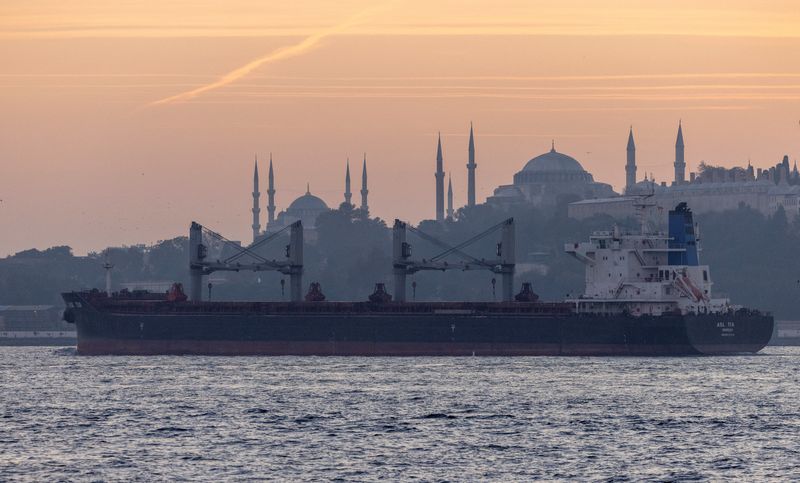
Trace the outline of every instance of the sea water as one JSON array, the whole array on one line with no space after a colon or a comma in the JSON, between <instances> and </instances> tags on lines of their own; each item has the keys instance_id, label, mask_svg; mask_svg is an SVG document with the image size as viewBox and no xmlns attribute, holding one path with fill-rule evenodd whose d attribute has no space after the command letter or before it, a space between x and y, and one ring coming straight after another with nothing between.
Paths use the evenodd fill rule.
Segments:
<instances>
[{"instance_id":1,"label":"sea water","mask_svg":"<svg viewBox=\"0 0 800 483\"><path fill-rule=\"evenodd\" d=\"M80 357L70 348L1 348L0 353L0 480L213 480L463 481L576 480L799 480L800 472L800 348L768 347L758 355L729 357L588 358L544 357L494 358L185 357Z\"/></svg>"}]
</instances>

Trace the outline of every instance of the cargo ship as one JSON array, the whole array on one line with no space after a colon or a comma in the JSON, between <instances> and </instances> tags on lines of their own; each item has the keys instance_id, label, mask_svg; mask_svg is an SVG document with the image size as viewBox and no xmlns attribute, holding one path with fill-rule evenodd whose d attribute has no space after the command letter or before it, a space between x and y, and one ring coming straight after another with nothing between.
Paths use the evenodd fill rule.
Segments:
<instances>
[{"instance_id":1,"label":"cargo ship","mask_svg":"<svg viewBox=\"0 0 800 483\"><path fill-rule=\"evenodd\" d=\"M216 302L199 300L202 277L216 270L240 270L246 268L237 258L209 261L199 225L193 223L190 238L191 289L188 298L178 283L168 293L126 292L110 295L98 290L62 294L67 307L63 318L77 326L79 355L183 355L412 356L628 356L711 355L756 353L767 344L773 331L772 315L734 305L727 298L713 296L709 266L699 264L699 242L691 212L684 202L669 212L667 234L643 229L637 233L624 233L618 228L593 234L588 241L565 245L566 252L585 264L586 288L581 296L557 302L542 302L527 283L518 294L512 296L514 256L513 219L497 225L502 233L496 260L469 258L460 263L448 264L434 257L415 261L405 237L407 225L397 220L394 227L393 266L395 285L394 299L380 283L366 302L326 302L317 283L303 299L299 300L302 246L302 227L293 226L286 262L258 261L249 268L278 270L291 276L292 302ZM405 275L421 270L476 269L486 268L502 276L503 302L410 302L405 300ZM449 247L444 252L463 254L461 246Z\"/></svg>"}]
</instances>

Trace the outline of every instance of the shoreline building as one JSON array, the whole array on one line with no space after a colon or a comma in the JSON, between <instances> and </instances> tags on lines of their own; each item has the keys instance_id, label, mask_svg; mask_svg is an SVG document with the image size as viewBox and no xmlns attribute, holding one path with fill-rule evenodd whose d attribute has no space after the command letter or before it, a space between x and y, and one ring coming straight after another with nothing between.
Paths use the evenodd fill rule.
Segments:
<instances>
[{"instance_id":1,"label":"shoreline building","mask_svg":"<svg viewBox=\"0 0 800 483\"><path fill-rule=\"evenodd\" d=\"M268 181L268 203L267 208L268 218L265 230L260 231L259 178L257 161L254 169L253 188L253 202L252 215L253 243L292 224L298 220L302 221L304 231L307 241L312 242L316 241L316 220L322 214L331 210L325 201L311 193L310 183L307 183L306 193L295 199L283 210L275 214L277 210L275 199L276 190L272 156L270 153L270 161ZM353 209L360 209L365 217L369 214L368 199L366 153L363 162L362 174L361 205L357 208L352 203L352 198L349 163L349 158L346 163L344 200L343 204L349 204Z\"/></svg>"},{"instance_id":2,"label":"shoreline building","mask_svg":"<svg viewBox=\"0 0 800 483\"><path fill-rule=\"evenodd\" d=\"M685 202L698 214L736 209L742 204L768 216L773 214L782 206L788 216L800 215L800 173L795 162L794 168L790 170L788 154L779 163L766 169L755 169L749 162L747 167L724 168L701 162L696 173L691 171L688 182L685 178L685 147L682 126L680 122L675 147L674 178L671 184L656 181L646 176L642 181L635 182L636 165L635 146L632 129L629 133L627 149L626 176L626 188L623 196L600 197L573 202L568 205L568 215L578 220L598 215L609 215L619 219L636 216L636 203L643 196L647 196L649 202L664 210L673 209L679 202Z\"/></svg>"},{"instance_id":3,"label":"shoreline building","mask_svg":"<svg viewBox=\"0 0 800 483\"><path fill-rule=\"evenodd\" d=\"M453 195L452 180L450 175L448 175L448 181L447 204L447 219L451 221L454 217L453 199Z\"/></svg>"},{"instance_id":4,"label":"shoreline building","mask_svg":"<svg viewBox=\"0 0 800 483\"><path fill-rule=\"evenodd\" d=\"M441 134L439 133L438 138L436 160L435 185L435 217L436 221L440 222L444 221L444 179L443 160L441 138Z\"/></svg>"},{"instance_id":5,"label":"shoreline building","mask_svg":"<svg viewBox=\"0 0 800 483\"><path fill-rule=\"evenodd\" d=\"M522 169L514 175L512 184L498 186L490 197L486 197L485 204L502 207L518 204L528 204L547 209L555 208L559 204L590 198L600 198L617 196L610 184L595 181L591 173L587 172L575 158L556 151L553 141L550 151L530 159ZM448 183L447 193L444 180L445 175L441 134L437 140L435 182L435 220L440 222L453 217L456 210L450 208L450 193L452 184ZM476 197L476 160L474 125L470 123L467 159L467 199L465 207L471 207L478 204Z\"/></svg>"},{"instance_id":6,"label":"shoreline building","mask_svg":"<svg viewBox=\"0 0 800 483\"><path fill-rule=\"evenodd\" d=\"M537 207L551 209L562 203L592 198L603 198L617 196L610 184L596 182L591 174L585 170L575 158L557 151L553 141L550 151L530 159L522 169L514 175L512 184L502 185L495 189L493 195L487 198L486 203L497 206L506 206L514 204L531 204Z\"/></svg>"},{"instance_id":7,"label":"shoreline building","mask_svg":"<svg viewBox=\"0 0 800 483\"><path fill-rule=\"evenodd\" d=\"M367 168L366 153L364 153L362 172L362 187L360 191L361 197L361 203L360 208L364 215L365 216L369 216L368 195L369 192L368 187Z\"/></svg>"},{"instance_id":8,"label":"shoreline building","mask_svg":"<svg viewBox=\"0 0 800 483\"><path fill-rule=\"evenodd\" d=\"M259 180L257 155L255 158L254 174L253 183L254 188L252 193L253 199L253 205L252 209L253 221L251 227L253 231L253 242L257 239L261 229L260 220L260 203Z\"/></svg>"},{"instance_id":9,"label":"shoreline building","mask_svg":"<svg viewBox=\"0 0 800 483\"><path fill-rule=\"evenodd\" d=\"M456 213L456 209L454 203L452 183L452 172L448 172L447 189L445 193L445 175L442 144L441 133L438 133L436 159L436 170L434 174L435 180L435 220L441 222L454 219ZM476 171L477 165L476 161L473 123L470 121L467 161L467 200L464 207L472 207L476 205Z\"/></svg>"},{"instance_id":10,"label":"shoreline building","mask_svg":"<svg viewBox=\"0 0 800 483\"><path fill-rule=\"evenodd\" d=\"M476 202L476 171L477 165L475 161L475 148L472 122L470 122L470 129L468 147L468 161L467 165L468 175L467 200L467 206L470 207L475 206Z\"/></svg>"}]
</instances>

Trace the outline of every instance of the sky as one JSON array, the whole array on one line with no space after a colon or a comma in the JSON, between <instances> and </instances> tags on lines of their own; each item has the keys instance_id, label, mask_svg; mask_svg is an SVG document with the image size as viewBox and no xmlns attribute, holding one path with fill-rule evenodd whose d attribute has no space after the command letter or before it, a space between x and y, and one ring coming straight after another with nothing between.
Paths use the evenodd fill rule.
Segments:
<instances>
[{"instance_id":1,"label":"sky","mask_svg":"<svg viewBox=\"0 0 800 483\"><path fill-rule=\"evenodd\" d=\"M353 191L360 189L360 161L367 154L371 213L390 221L397 218L413 222L434 217L435 136L441 131L445 169L452 176L456 207L466 203L467 140L470 122L475 126L478 201L482 201L554 141L557 150L575 157L598 180L622 189L628 128L634 127L640 178L647 173L659 180L671 180L677 124L683 122L688 172L702 161L720 165L773 166L787 153L792 161L800 155L800 9L791 1L417 1L304 0L289 2L259 0L197 1L4 0L0 12L0 257L25 249L69 244L78 255L111 246L147 243L186 234L193 219L232 239L251 240L252 166L257 155L262 173L262 216L266 216L266 162L273 153L279 211L309 188L333 207L343 200L345 162L349 157L355 173Z\"/></svg>"}]
</instances>

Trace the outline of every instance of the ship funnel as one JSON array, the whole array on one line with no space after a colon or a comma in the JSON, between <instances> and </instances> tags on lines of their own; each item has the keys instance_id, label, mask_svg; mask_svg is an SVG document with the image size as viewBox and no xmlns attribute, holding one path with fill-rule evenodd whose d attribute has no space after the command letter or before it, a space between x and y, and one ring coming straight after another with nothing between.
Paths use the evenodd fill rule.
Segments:
<instances>
[{"instance_id":1,"label":"ship funnel","mask_svg":"<svg viewBox=\"0 0 800 483\"><path fill-rule=\"evenodd\" d=\"M686 265L695 266L699 265L695 227L692 213L686 202L681 202L674 209L669 212L669 219L668 223L669 233L669 247L671 250L668 255L668 265Z\"/></svg>"}]
</instances>

